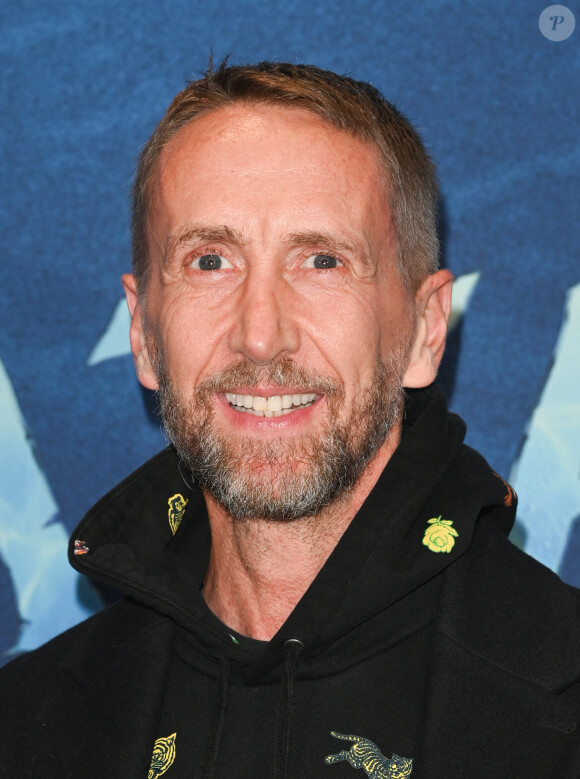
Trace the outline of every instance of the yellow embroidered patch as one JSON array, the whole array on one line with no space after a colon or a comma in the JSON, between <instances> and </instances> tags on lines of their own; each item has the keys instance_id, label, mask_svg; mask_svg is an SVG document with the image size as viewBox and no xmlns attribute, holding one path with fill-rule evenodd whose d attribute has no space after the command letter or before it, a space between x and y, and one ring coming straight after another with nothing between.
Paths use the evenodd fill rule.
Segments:
<instances>
[{"instance_id":1,"label":"yellow embroidered patch","mask_svg":"<svg viewBox=\"0 0 580 779\"><path fill-rule=\"evenodd\" d=\"M165 773L171 766L175 760L176 752L175 748L176 732L167 737L158 738L155 742L150 766L148 774L148 779L155 779Z\"/></svg>"},{"instance_id":2,"label":"yellow embroidered patch","mask_svg":"<svg viewBox=\"0 0 580 779\"><path fill-rule=\"evenodd\" d=\"M184 513L188 500L180 494L176 494L168 499L169 510L168 511L168 519L172 533L175 535L183 518Z\"/></svg>"},{"instance_id":3,"label":"yellow embroidered patch","mask_svg":"<svg viewBox=\"0 0 580 779\"><path fill-rule=\"evenodd\" d=\"M438 553L443 552L450 553L455 543L455 539L459 534L452 526L452 521L448 520L444 520L440 517L428 519L428 524L430 526L426 528L422 543L427 546L430 551Z\"/></svg>"},{"instance_id":4,"label":"yellow embroidered patch","mask_svg":"<svg viewBox=\"0 0 580 779\"><path fill-rule=\"evenodd\" d=\"M328 755L325 759L326 764L331 765L345 760L355 769L363 768L367 776L373 779L405 779L411 775L413 759L402 757L394 753L390 759L386 757L375 743L367 739L353 735L349 735L331 731L331 735L335 738L350 742L354 742L352 747L348 750L343 750L336 754Z\"/></svg>"}]
</instances>

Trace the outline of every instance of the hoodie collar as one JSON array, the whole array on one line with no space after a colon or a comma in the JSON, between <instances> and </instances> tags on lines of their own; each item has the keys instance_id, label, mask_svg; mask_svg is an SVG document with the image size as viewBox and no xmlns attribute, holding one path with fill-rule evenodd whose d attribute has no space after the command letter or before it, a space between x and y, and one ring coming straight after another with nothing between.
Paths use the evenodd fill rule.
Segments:
<instances>
[{"instance_id":1,"label":"hoodie collar","mask_svg":"<svg viewBox=\"0 0 580 779\"><path fill-rule=\"evenodd\" d=\"M402 440L370 494L307 592L265 650L264 665L275 665L285 640L299 639L308 654L319 654L337 639L397 602L462 556L470 545L476 520L485 505L505 503L505 484L489 470L483 459L463 445L465 423L447 411L444 399L437 387L407 392ZM197 487L184 481L176 453L170 448L153 458L97 503L79 525L72 538L69 553L71 564L78 570L120 590L169 617L188 630L198 633L223 656L234 651L232 644L240 640L209 611L199 590L208 565L211 539L203 494ZM513 520L514 506L506 507L506 530Z\"/></svg>"}]
</instances>

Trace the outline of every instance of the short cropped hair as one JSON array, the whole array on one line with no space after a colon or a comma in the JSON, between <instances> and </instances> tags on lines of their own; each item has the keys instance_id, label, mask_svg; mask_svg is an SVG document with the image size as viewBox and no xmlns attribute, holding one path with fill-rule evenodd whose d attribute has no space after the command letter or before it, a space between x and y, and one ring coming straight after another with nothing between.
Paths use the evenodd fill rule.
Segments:
<instances>
[{"instance_id":1,"label":"short cropped hair","mask_svg":"<svg viewBox=\"0 0 580 779\"><path fill-rule=\"evenodd\" d=\"M396 237L398 269L406 292L412 296L424 279L438 268L439 248L437 233L438 191L434 166L418 134L408 120L370 84L312 66L273 62L263 62L255 65L229 66L225 60L215 71L211 66L201 79L192 82L176 96L140 154L132 192L132 247L133 269L140 296L145 293L148 276L147 220L155 170L162 150L179 130L196 118L215 110L235 104L278 106L308 111L318 116L335 128L375 145L383 164L386 201L391 211Z\"/></svg>"}]
</instances>

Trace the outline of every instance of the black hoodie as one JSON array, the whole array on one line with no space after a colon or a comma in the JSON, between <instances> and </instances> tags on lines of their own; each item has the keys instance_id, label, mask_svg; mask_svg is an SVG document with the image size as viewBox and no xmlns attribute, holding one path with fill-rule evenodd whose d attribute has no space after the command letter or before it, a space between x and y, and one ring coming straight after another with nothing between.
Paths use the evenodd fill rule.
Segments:
<instances>
[{"instance_id":1,"label":"black hoodie","mask_svg":"<svg viewBox=\"0 0 580 779\"><path fill-rule=\"evenodd\" d=\"M369 776L374 777L580 777L580 599L577 592L512 546L505 538L514 521L515 494L478 454L463 444L464 423L448 413L438 389L409 392L402 442L322 570L274 638L266 643L239 635L215 618L200 593L209 557L210 535L203 495L182 473L173 449L159 454L105 497L86 516L71 539L71 561L77 569L123 591L128 598L6 669L6 693L22 700L22 692L34 698L39 721L23 728L17 713L10 717L9 731L18 728L32 761L7 763L0 776L55 776L166 777L258 777L289 778ZM47 684L46 677L56 664L67 684ZM26 680L19 696L11 685L16 673Z\"/></svg>"}]
</instances>

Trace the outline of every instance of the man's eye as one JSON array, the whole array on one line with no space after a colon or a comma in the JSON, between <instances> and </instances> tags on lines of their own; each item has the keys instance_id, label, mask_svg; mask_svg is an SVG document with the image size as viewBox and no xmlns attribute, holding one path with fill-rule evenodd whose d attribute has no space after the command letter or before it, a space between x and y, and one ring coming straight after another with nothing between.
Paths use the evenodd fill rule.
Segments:
<instances>
[{"instance_id":1,"label":"man's eye","mask_svg":"<svg viewBox=\"0 0 580 779\"><path fill-rule=\"evenodd\" d=\"M330 255L324 254L315 254L306 258L302 265L303 268L326 269L333 269L342 265L342 263L336 258Z\"/></svg>"},{"instance_id":2,"label":"man's eye","mask_svg":"<svg viewBox=\"0 0 580 779\"><path fill-rule=\"evenodd\" d=\"M193 260L191 267L197 270L208 271L233 268L233 265L228 260L221 256L216 254L205 254Z\"/></svg>"}]
</instances>

